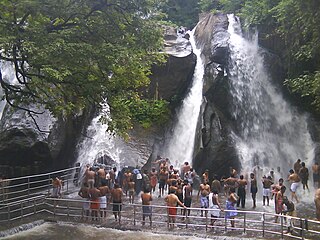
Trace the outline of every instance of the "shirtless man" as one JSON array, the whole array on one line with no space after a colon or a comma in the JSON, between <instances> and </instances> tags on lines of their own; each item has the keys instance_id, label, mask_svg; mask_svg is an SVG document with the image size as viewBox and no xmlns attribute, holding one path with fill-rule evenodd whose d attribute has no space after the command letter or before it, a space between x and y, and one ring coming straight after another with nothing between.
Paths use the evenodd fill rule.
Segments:
<instances>
[{"instance_id":1,"label":"shirtless man","mask_svg":"<svg viewBox=\"0 0 320 240\"><path fill-rule=\"evenodd\" d=\"M271 187L273 183L270 176L266 177L265 175L262 179L263 189L263 206L265 206L265 200L267 200L267 206L269 206L269 200L271 189Z\"/></svg>"},{"instance_id":2,"label":"shirtless man","mask_svg":"<svg viewBox=\"0 0 320 240\"><path fill-rule=\"evenodd\" d=\"M89 188L93 188L94 186L95 180L95 176L96 174L90 166L91 165L87 165L87 168L85 172L85 177L86 181L88 184Z\"/></svg>"},{"instance_id":3,"label":"shirtless man","mask_svg":"<svg viewBox=\"0 0 320 240\"><path fill-rule=\"evenodd\" d=\"M236 175L231 175L229 178L225 179L224 180L224 184L225 184L224 188L226 196L230 195L229 194L230 187L231 188L236 188L236 183L237 185L238 179L234 176Z\"/></svg>"},{"instance_id":4,"label":"shirtless man","mask_svg":"<svg viewBox=\"0 0 320 240\"><path fill-rule=\"evenodd\" d=\"M145 217L149 217L150 222L150 226L152 225L152 221L151 216L152 218L152 212L151 201L153 200L151 195L149 189L146 188L142 194L141 195L142 202L143 218L142 224L144 227L145 223Z\"/></svg>"},{"instance_id":5,"label":"shirtless man","mask_svg":"<svg viewBox=\"0 0 320 240\"><path fill-rule=\"evenodd\" d=\"M118 172L116 167L113 167L109 173L110 177L110 180L111 188L114 188L114 184L117 182L118 178L117 179Z\"/></svg>"},{"instance_id":6,"label":"shirtless man","mask_svg":"<svg viewBox=\"0 0 320 240\"><path fill-rule=\"evenodd\" d=\"M299 158L294 164L293 168L294 172L298 174L301 167L303 167L301 165L301 161Z\"/></svg>"},{"instance_id":7,"label":"shirtless man","mask_svg":"<svg viewBox=\"0 0 320 240\"><path fill-rule=\"evenodd\" d=\"M98 186L101 186L101 181L106 179L106 174L105 170L101 165L98 171L97 170L98 180Z\"/></svg>"},{"instance_id":8,"label":"shirtless man","mask_svg":"<svg viewBox=\"0 0 320 240\"><path fill-rule=\"evenodd\" d=\"M172 192L176 194L177 190L177 181L173 179L170 180L172 180L171 183L172 184L168 184L169 186L169 190L167 191Z\"/></svg>"},{"instance_id":9,"label":"shirtless man","mask_svg":"<svg viewBox=\"0 0 320 240\"><path fill-rule=\"evenodd\" d=\"M202 183L209 183L209 171L207 168L204 173L202 175Z\"/></svg>"},{"instance_id":10,"label":"shirtless man","mask_svg":"<svg viewBox=\"0 0 320 240\"><path fill-rule=\"evenodd\" d=\"M319 222L320 220L320 188L315 191L315 196L314 200L316 208L316 217Z\"/></svg>"},{"instance_id":11,"label":"shirtless man","mask_svg":"<svg viewBox=\"0 0 320 240\"><path fill-rule=\"evenodd\" d=\"M184 185L182 189L183 196L183 200L184 204L187 208L189 208L191 207L192 197L192 187L188 181L189 180L184 180ZM187 215L190 216L190 209L186 210L185 208L184 211L183 215L186 216L186 212L187 210Z\"/></svg>"},{"instance_id":12,"label":"shirtless man","mask_svg":"<svg viewBox=\"0 0 320 240\"><path fill-rule=\"evenodd\" d=\"M150 183L152 192L155 192L155 188L158 182L158 173L154 167L153 167L150 173L149 174Z\"/></svg>"},{"instance_id":13,"label":"shirtless man","mask_svg":"<svg viewBox=\"0 0 320 240\"><path fill-rule=\"evenodd\" d=\"M278 184L273 185L272 194L272 196L274 196L274 202L275 210L277 213L277 201L276 197L278 192L280 191L282 186L283 186L284 180L285 179L281 178L278 180ZM271 198L272 200L273 198L273 197Z\"/></svg>"},{"instance_id":14,"label":"shirtless man","mask_svg":"<svg viewBox=\"0 0 320 240\"><path fill-rule=\"evenodd\" d=\"M240 179L238 181L238 195L239 197L237 201L237 207L239 207L241 202L241 207L244 208L245 208L246 192L247 181L245 180L243 175L240 175Z\"/></svg>"},{"instance_id":15,"label":"shirtless man","mask_svg":"<svg viewBox=\"0 0 320 240\"><path fill-rule=\"evenodd\" d=\"M256 178L254 173L250 173L250 192L252 197L253 203L253 208L256 208L256 195L258 191L257 182Z\"/></svg>"},{"instance_id":16,"label":"shirtless man","mask_svg":"<svg viewBox=\"0 0 320 240\"><path fill-rule=\"evenodd\" d=\"M301 167L298 174L300 176L301 182L303 186L303 190L307 189L309 191L308 183L309 177L309 172L307 167L306 167L304 162L302 162L301 165Z\"/></svg>"},{"instance_id":17,"label":"shirtless man","mask_svg":"<svg viewBox=\"0 0 320 240\"><path fill-rule=\"evenodd\" d=\"M135 183L132 177L128 180L127 186L128 184L129 198L129 203L133 204L134 203Z\"/></svg>"},{"instance_id":18,"label":"shirtless man","mask_svg":"<svg viewBox=\"0 0 320 240\"><path fill-rule=\"evenodd\" d=\"M284 208L283 207L283 200L284 194L286 190L286 188L283 184L283 187L282 185L280 191L278 191L275 197L275 213L277 214L281 214ZM275 218L275 222L277 223L278 217L277 215Z\"/></svg>"},{"instance_id":19,"label":"shirtless man","mask_svg":"<svg viewBox=\"0 0 320 240\"><path fill-rule=\"evenodd\" d=\"M159 197L163 196L164 194L164 190L168 177L168 172L164 166L160 171L159 176Z\"/></svg>"},{"instance_id":20,"label":"shirtless man","mask_svg":"<svg viewBox=\"0 0 320 240\"><path fill-rule=\"evenodd\" d=\"M119 218L119 223L121 219L121 215L120 213L122 209L122 198L123 192L119 185L119 184L116 183L114 186L114 189L111 190L111 198L113 206L113 212L116 222Z\"/></svg>"},{"instance_id":21,"label":"shirtless man","mask_svg":"<svg viewBox=\"0 0 320 240\"><path fill-rule=\"evenodd\" d=\"M85 202L83 204L82 215L82 219L83 217L84 213L86 216L85 220L87 220L90 212L90 205L89 200L90 202L89 191L88 185L85 181L80 189L78 193L78 194L80 197L85 199Z\"/></svg>"},{"instance_id":22,"label":"shirtless man","mask_svg":"<svg viewBox=\"0 0 320 240\"><path fill-rule=\"evenodd\" d=\"M187 161L185 162L184 163L181 168L181 177L184 178L187 172L188 173L189 172L191 167Z\"/></svg>"},{"instance_id":23,"label":"shirtless man","mask_svg":"<svg viewBox=\"0 0 320 240\"><path fill-rule=\"evenodd\" d=\"M201 194L200 198L200 202L201 208L208 208L209 204L209 200L208 198L210 191L210 186L207 182L203 182L205 183L200 184L198 193L197 198L198 199L200 194ZM201 209L201 217L203 217L203 212Z\"/></svg>"},{"instance_id":24,"label":"shirtless man","mask_svg":"<svg viewBox=\"0 0 320 240\"><path fill-rule=\"evenodd\" d=\"M132 174L130 170L128 169L124 174L123 184L122 182L123 189L125 193L126 197L127 196L128 188L128 184L132 176Z\"/></svg>"},{"instance_id":25,"label":"shirtless man","mask_svg":"<svg viewBox=\"0 0 320 240\"><path fill-rule=\"evenodd\" d=\"M101 194L100 199L100 211L101 217L107 218L106 217L107 201L107 196L109 195L110 191L108 186L107 185L107 181L106 179L102 179L101 182L101 186L97 189L99 189Z\"/></svg>"},{"instance_id":26,"label":"shirtless man","mask_svg":"<svg viewBox=\"0 0 320 240\"><path fill-rule=\"evenodd\" d=\"M100 190L96 188L96 186L92 187L94 188L89 188L90 204L92 220L94 221L94 220L98 221L99 219L98 214L100 207L100 200L101 194Z\"/></svg>"},{"instance_id":27,"label":"shirtless man","mask_svg":"<svg viewBox=\"0 0 320 240\"><path fill-rule=\"evenodd\" d=\"M300 179L300 178L297 173L294 172L294 170L290 169L289 174L290 172L289 178L288 176L288 181L292 182L291 183L291 188L290 186L291 193L291 197L293 202L293 198L294 199L299 203L298 196L297 198L296 191L299 185Z\"/></svg>"},{"instance_id":28,"label":"shirtless man","mask_svg":"<svg viewBox=\"0 0 320 240\"><path fill-rule=\"evenodd\" d=\"M320 172L320 167L317 161L312 167L313 177L314 185L315 189L319 188Z\"/></svg>"},{"instance_id":29,"label":"shirtless man","mask_svg":"<svg viewBox=\"0 0 320 240\"><path fill-rule=\"evenodd\" d=\"M232 167L229 168L230 176L236 177L238 173L237 170Z\"/></svg>"},{"instance_id":30,"label":"shirtless man","mask_svg":"<svg viewBox=\"0 0 320 240\"><path fill-rule=\"evenodd\" d=\"M174 228L177 212L177 204L184 208L186 208L184 205L173 192L170 192L169 195L166 196L165 199L164 199L167 204L168 208L168 215L169 229L173 229Z\"/></svg>"}]
</instances>

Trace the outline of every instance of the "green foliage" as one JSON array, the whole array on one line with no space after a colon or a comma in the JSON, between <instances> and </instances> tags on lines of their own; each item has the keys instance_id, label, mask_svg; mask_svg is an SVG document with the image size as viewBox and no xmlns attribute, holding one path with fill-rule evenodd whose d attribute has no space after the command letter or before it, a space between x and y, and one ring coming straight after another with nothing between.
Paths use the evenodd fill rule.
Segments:
<instances>
[{"instance_id":1,"label":"green foliage","mask_svg":"<svg viewBox=\"0 0 320 240\"><path fill-rule=\"evenodd\" d=\"M316 71L315 73L306 73L296 78L292 79L287 79L285 82L286 85L289 86L292 91L299 94L303 97L307 97L311 99L312 103L312 104L316 109L319 113L320 111L320 94L319 96L320 88L320 71Z\"/></svg>"},{"instance_id":2,"label":"green foliage","mask_svg":"<svg viewBox=\"0 0 320 240\"><path fill-rule=\"evenodd\" d=\"M121 126L129 126L130 130L133 126L134 121L139 124L144 128L148 128L153 125L162 125L168 120L169 116L168 102L164 100L155 100L141 99L137 94L132 92L130 97L125 98L118 96L111 99L112 104L111 111L116 118L118 122L111 121L108 126L111 132L118 128ZM127 132L124 132L123 136L126 138L128 137Z\"/></svg>"},{"instance_id":3,"label":"green foliage","mask_svg":"<svg viewBox=\"0 0 320 240\"><path fill-rule=\"evenodd\" d=\"M237 13L241 9L245 2L245 0L219 0L219 3L222 9L223 10L228 13Z\"/></svg>"},{"instance_id":4,"label":"green foliage","mask_svg":"<svg viewBox=\"0 0 320 240\"><path fill-rule=\"evenodd\" d=\"M214 10L220 9L220 7L219 0L199 0L198 4L199 8L201 11L202 12L210 12Z\"/></svg>"},{"instance_id":5,"label":"green foliage","mask_svg":"<svg viewBox=\"0 0 320 240\"><path fill-rule=\"evenodd\" d=\"M164 5L162 6L162 10L166 15L167 16L164 20L169 21L179 26L183 26L188 28L191 29L197 24L198 20L198 16L200 12L198 6L198 0L166 0Z\"/></svg>"},{"instance_id":6,"label":"green foliage","mask_svg":"<svg viewBox=\"0 0 320 240\"><path fill-rule=\"evenodd\" d=\"M63 0L0 0L1 15L0 20L0 59L12 62L15 67L20 85L13 86L2 80L0 82L5 91L7 101L14 106L22 106L26 103L37 103L42 104L56 116L75 114L87 106L93 104L97 105L107 98L111 107L112 126L109 128L123 135L132 125L135 115L129 112L133 109L121 106L122 101L131 97L132 93L138 92L149 84L150 66L164 61L164 56L159 53L163 44L161 27L155 19L159 17L156 0L79 0L75 1Z\"/></svg>"},{"instance_id":7,"label":"green foliage","mask_svg":"<svg viewBox=\"0 0 320 240\"><path fill-rule=\"evenodd\" d=\"M258 26L263 24L266 25L273 25L274 21L273 22L272 10L273 8L279 0L253 0L249 1L245 1L241 10L239 14L241 17L245 19L248 25L253 26L251 25Z\"/></svg>"}]
</instances>

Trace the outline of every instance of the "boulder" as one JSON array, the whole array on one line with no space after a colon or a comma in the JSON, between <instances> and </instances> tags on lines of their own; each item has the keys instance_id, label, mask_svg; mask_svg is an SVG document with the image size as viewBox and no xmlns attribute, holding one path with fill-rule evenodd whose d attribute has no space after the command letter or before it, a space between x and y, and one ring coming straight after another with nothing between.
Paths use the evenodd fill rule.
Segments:
<instances>
[{"instance_id":1,"label":"boulder","mask_svg":"<svg viewBox=\"0 0 320 240\"><path fill-rule=\"evenodd\" d=\"M164 51L167 55L167 61L162 65L154 65L152 68L152 73L150 76L151 83L148 89L148 96L152 98L159 99L163 99L172 102L178 101L182 99L184 95L192 80L193 73L196 62L196 58L195 54L193 54L191 45L188 39L184 37L187 35L177 35L177 29L170 27L165 27L165 46Z\"/></svg>"},{"instance_id":2,"label":"boulder","mask_svg":"<svg viewBox=\"0 0 320 240\"><path fill-rule=\"evenodd\" d=\"M203 94L204 98L199 121L196 139L193 164L196 171L200 174L206 169L209 169L210 175L210 179L215 173L221 177L228 175L230 165L239 169L239 160L237 156L235 147L230 136L233 129L232 120L232 116L229 111L230 100L228 79L225 72L227 68L229 53L228 47L229 33L227 32L228 26L228 20L226 14L207 14L202 16L198 25L195 31L195 35L197 44L201 48L205 66Z\"/></svg>"}]
</instances>

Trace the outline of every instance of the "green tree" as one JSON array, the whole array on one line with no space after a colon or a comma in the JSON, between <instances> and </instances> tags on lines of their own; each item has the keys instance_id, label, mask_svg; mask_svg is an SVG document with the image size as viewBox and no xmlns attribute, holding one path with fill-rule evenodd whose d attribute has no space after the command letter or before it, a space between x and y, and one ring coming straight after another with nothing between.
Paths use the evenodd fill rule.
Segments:
<instances>
[{"instance_id":1,"label":"green tree","mask_svg":"<svg viewBox=\"0 0 320 240\"><path fill-rule=\"evenodd\" d=\"M286 61L288 72L288 77L285 83L292 91L299 94L313 105L318 113L320 113L320 96L319 92L320 88L320 27L319 29L320 19L319 11L320 9L320 2L316 0L303 1L301 0L282 0L274 9L274 15L277 20L278 26L277 31L285 41L286 49Z\"/></svg>"},{"instance_id":2,"label":"green tree","mask_svg":"<svg viewBox=\"0 0 320 240\"><path fill-rule=\"evenodd\" d=\"M90 104L98 105L106 98L111 110L112 126L111 130L123 134L132 127L135 115L126 106L118 103L125 101L137 101L131 97L142 97L138 92L149 84L150 65L162 62L165 57L159 53L162 46L162 32L160 27L154 19L157 14L155 7L157 0L55 0L0 0L1 13L0 18L0 59L11 62L14 66L19 84L14 85L3 79L0 70L0 82L5 94L6 101L14 107L25 108L26 104L33 103L42 104L56 116L64 116L76 114ZM37 113L30 109L26 109L32 115Z\"/></svg>"},{"instance_id":3,"label":"green tree","mask_svg":"<svg viewBox=\"0 0 320 240\"><path fill-rule=\"evenodd\" d=\"M183 26L188 28L191 29L196 25L199 19L199 14L200 12L198 6L198 0L166 0L165 4L162 7L162 11L168 16L164 19L175 24L179 26Z\"/></svg>"},{"instance_id":4,"label":"green tree","mask_svg":"<svg viewBox=\"0 0 320 240\"><path fill-rule=\"evenodd\" d=\"M213 10L219 10L221 7L219 1L220 0L199 0L198 4L199 6L199 10L200 8L201 12L209 12Z\"/></svg>"}]
</instances>

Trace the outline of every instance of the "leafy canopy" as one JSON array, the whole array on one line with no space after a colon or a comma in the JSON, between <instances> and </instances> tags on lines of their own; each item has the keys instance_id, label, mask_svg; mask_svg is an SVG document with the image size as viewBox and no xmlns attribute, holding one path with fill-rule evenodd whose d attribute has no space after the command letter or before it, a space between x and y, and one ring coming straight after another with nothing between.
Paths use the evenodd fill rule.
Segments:
<instances>
[{"instance_id":1,"label":"leafy canopy","mask_svg":"<svg viewBox=\"0 0 320 240\"><path fill-rule=\"evenodd\" d=\"M33 103L42 104L56 116L64 116L76 114L86 107L93 104L97 106L106 98L110 106L112 122L110 129L118 133L123 134L132 127L132 123L136 120L136 113L124 103L136 103L143 96L138 93L148 85L151 65L164 61L164 56L158 53L162 46L162 30L153 17L158 14L155 8L157 0L6 0L0 0L1 13L0 18L0 60L11 62L14 66L19 84L15 85L2 78L0 70L0 82L5 93L5 97L10 105L28 110L31 115L36 113L26 108L27 104ZM164 112L165 103L150 101L146 101L145 105L150 108L156 103L162 106L159 112ZM150 121L147 111L145 116L139 115L138 122L143 122L143 117Z\"/></svg>"}]
</instances>

